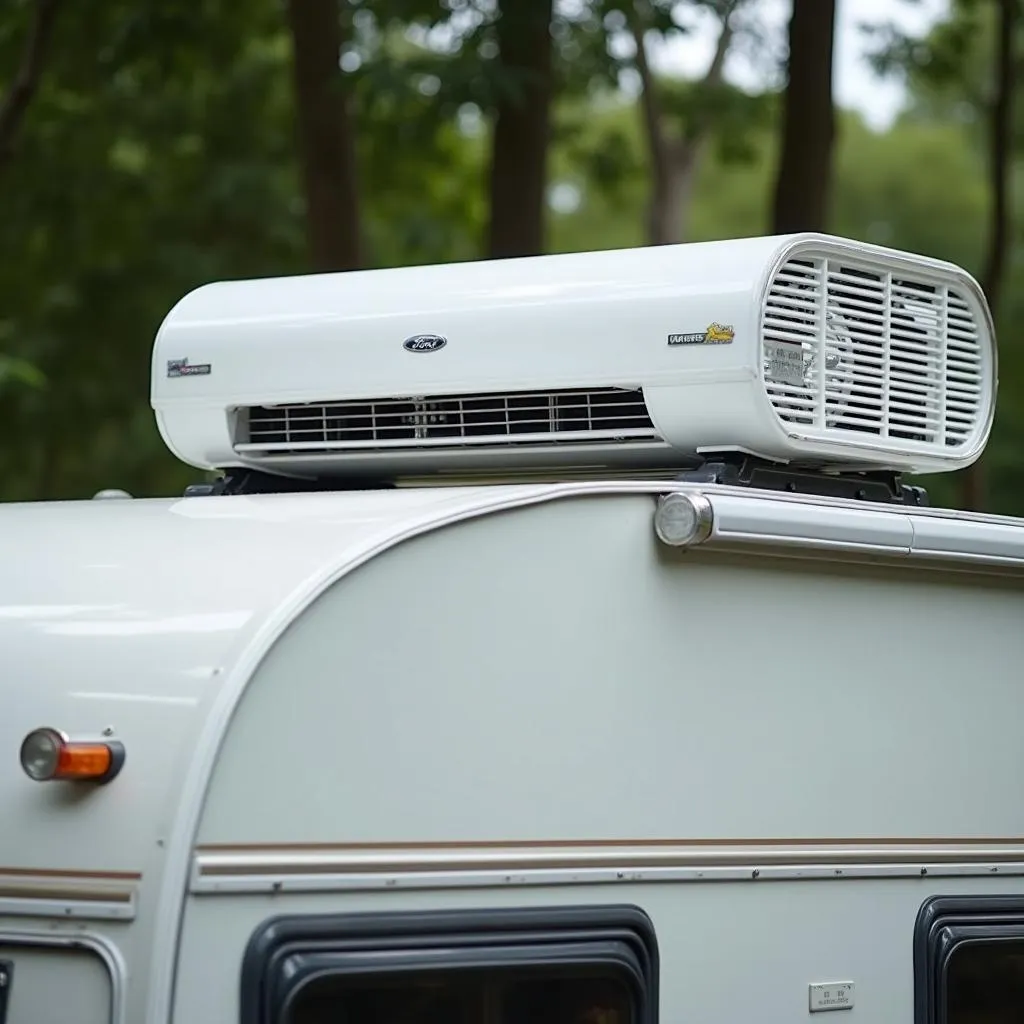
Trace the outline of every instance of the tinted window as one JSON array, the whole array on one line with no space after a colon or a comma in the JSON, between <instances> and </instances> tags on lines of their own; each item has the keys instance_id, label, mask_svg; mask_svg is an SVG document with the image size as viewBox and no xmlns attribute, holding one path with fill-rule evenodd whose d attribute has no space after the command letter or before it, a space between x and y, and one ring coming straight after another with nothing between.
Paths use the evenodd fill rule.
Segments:
<instances>
[{"instance_id":1,"label":"tinted window","mask_svg":"<svg viewBox=\"0 0 1024 1024\"><path fill-rule=\"evenodd\" d=\"M955 946L946 966L946 1002L947 1024L1018 1024L1024 1020L1024 940L986 940L963 942Z\"/></svg>"},{"instance_id":2,"label":"tinted window","mask_svg":"<svg viewBox=\"0 0 1024 1024\"><path fill-rule=\"evenodd\" d=\"M242 965L239 1008L240 1024L658 1024L658 949L653 924L642 908L615 905L454 910L376 914L284 915L264 920L250 939Z\"/></svg>"},{"instance_id":3,"label":"tinted window","mask_svg":"<svg viewBox=\"0 0 1024 1024\"><path fill-rule=\"evenodd\" d=\"M592 973L521 972L513 970L457 971L395 976L390 979L326 975L307 983L296 998L287 1017L288 1024L633 1024L634 1016L629 988L615 979Z\"/></svg>"}]
</instances>

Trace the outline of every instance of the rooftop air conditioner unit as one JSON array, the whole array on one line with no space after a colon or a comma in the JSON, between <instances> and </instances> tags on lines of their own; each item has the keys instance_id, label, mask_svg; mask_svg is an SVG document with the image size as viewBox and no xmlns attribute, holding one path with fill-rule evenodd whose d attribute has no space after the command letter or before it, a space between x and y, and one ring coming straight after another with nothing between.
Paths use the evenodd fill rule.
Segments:
<instances>
[{"instance_id":1,"label":"rooftop air conditioner unit","mask_svg":"<svg viewBox=\"0 0 1024 1024\"><path fill-rule=\"evenodd\" d=\"M948 263L824 235L800 235L211 284L186 295L169 313L157 335L152 366L152 402L164 440L183 461L203 469L251 467L283 476L388 478L435 473L587 468L619 472L684 466L709 453L740 452L791 465L839 470L944 471L965 467L980 455L991 427L996 383L996 353L991 318L981 290L966 272Z\"/></svg>"}]
</instances>

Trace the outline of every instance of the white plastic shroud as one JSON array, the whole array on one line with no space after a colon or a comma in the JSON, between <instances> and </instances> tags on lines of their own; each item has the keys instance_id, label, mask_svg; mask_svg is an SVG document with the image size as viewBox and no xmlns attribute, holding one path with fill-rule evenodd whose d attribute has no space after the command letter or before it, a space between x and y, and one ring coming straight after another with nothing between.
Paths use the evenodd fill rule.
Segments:
<instances>
[{"instance_id":1,"label":"white plastic shroud","mask_svg":"<svg viewBox=\"0 0 1024 1024\"><path fill-rule=\"evenodd\" d=\"M825 235L801 234L670 246L210 284L191 292L170 311L154 343L151 398L162 435L174 454L195 467L214 469L248 466L283 475L387 477L585 468L621 472L676 467L709 452L740 452L811 467L936 472L960 469L980 456L992 425L997 376L994 331L984 296L971 275L949 263Z\"/></svg>"}]
</instances>

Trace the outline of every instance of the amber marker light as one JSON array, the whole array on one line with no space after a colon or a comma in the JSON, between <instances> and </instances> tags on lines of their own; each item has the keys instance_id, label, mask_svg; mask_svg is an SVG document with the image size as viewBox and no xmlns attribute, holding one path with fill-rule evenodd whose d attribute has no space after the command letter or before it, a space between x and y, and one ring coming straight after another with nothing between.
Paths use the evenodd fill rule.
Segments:
<instances>
[{"instance_id":1,"label":"amber marker light","mask_svg":"<svg viewBox=\"0 0 1024 1024\"><path fill-rule=\"evenodd\" d=\"M119 742L112 740L72 740L57 729L41 728L32 731L25 738L20 749L20 763L27 776L37 782L56 780L85 781L100 783L110 782L119 772L125 760L124 746Z\"/></svg>"}]
</instances>

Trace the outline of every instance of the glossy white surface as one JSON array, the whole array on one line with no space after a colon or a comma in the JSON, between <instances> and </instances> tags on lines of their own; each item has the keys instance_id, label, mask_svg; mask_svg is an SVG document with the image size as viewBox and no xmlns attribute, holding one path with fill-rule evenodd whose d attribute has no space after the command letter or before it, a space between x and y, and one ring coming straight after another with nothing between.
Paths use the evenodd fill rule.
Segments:
<instances>
[{"instance_id":1,"label":"glossy white surface","mask_svg":"<svg viewBox=\"0 0 1024 1024\"><path fill-rule=\"evenodd\" d=\"M465 502L465 495L452 490L355 495L30 504L0 508L0 643L6 699L0 729L0 804L20 828L0 828L0 866L139 872L154 855L158 838L166 839L185 766L195 753L195 740L210 704L235 660L267 617L312 575L435 508ZM66 785L32 783L18 768L17 751L26 733L42 725L93 737L109 727L126 746L126 765L114 783L71 799Z\"/></svg>"},{"instance_id":2,"label":"glossy white surface","mask_svg":"<svg viewBox=\"0 0 1024 1024\"><path fill-rule=\"evenodd\" d=\"M988 322L980 291L960 269L946 263L822 235L804 234L524 258L207 284L187 295L167 314L154 343L150 396L165 443L184 461L203 468L255 465L269 471L315 476L328 470L392 477L446 471L505 471L541 465L676 465L693 452L742 450L783 461L807 455L836 464L895 466L920 472L956 468L974 460L988 436L988 418L962 449L851 430L829 433L822 423L782 423L769 402L764 383L761 320L767 283L779 262L802 246L888 273L896 269L970 293L979 324ZM472 438L466 443L398 441L377 436L351 451L326 428L278 442L297 449L268 454L250 449L237 407L509 392L603 387L641 388L656 435L632 447L607 437L564 446L547 439L528 448ZM733 328L730 344L667 344L670 335L703 334L713 322ZM992 338L981 326L982 406L987 415L992 400ZM419 334L439 334L447 343L435 352L408 352L402 342ZM168 363L185 359L208 372L168 377Z\"/></svg>"},{"instance_id":3,"label":"glossy white surface","mask_svg":"<svg viewBox=\"0 0 1024 1024\"><path fill-rule=\"evenodd\" d=\"M428 394L576 385L586 382L625 385L642 370L651 382L676 380L682 365L691 371L744 367L754 349L752 334L757 312L750 301L767 264L787 239L777 237L410 267L205 284L182 298L166 316L155 342L152 371L153 401L162 408L212 400L239 404L271 397L280 402L397 394ZM703 331L710 322L734 323L738 336L734 345L668 347L667 334ZM432 332L447 338L447 346L434 353L410 353L402 347L406 337ZM193 363L211 363L209 375L167 378L167 360L186 357Z\"/></svg>"}]
</instances>

